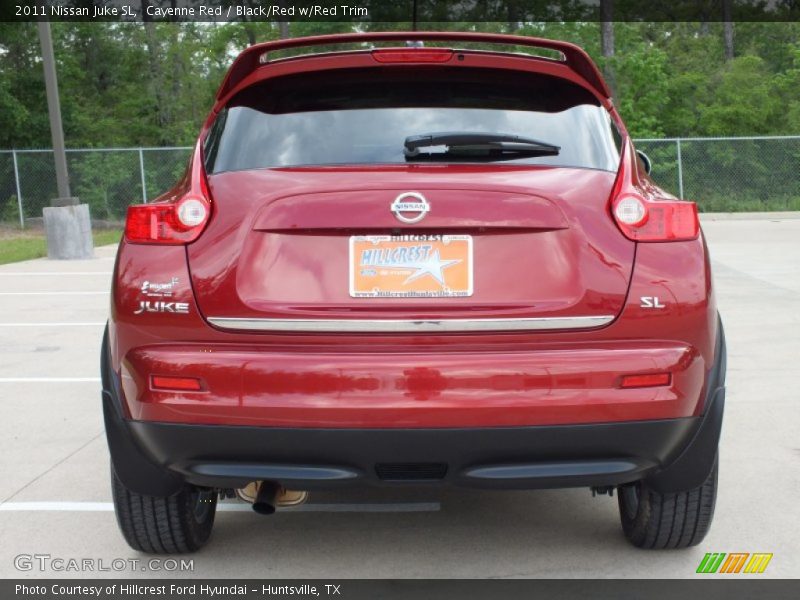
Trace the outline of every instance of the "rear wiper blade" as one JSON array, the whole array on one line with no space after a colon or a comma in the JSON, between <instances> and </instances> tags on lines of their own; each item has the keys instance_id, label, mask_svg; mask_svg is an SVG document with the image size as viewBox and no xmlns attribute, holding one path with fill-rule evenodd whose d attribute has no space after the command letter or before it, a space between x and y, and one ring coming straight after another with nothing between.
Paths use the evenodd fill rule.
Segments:
<instances>
[{"instance_id":1,"label":"rear wiper blade","mask_svg":"<svg viewBox=\"0 0 800 600\"><path fill-rule=\"evenodd\" d=\"M437 132L406 137L404 144L405 160L500 160L517 158L521 156L554 156L559 154L560 146L521 136L509 134L476 132ZM447 146L447 152L420 152L420 149L432 146Z\"/></svg>"}]
</instances>

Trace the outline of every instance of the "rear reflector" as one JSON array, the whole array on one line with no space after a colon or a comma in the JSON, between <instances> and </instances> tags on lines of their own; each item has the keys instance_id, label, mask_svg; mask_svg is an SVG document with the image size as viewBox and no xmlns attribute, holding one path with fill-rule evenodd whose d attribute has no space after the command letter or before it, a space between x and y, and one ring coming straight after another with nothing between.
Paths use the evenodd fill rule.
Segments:
<instances>
[{"instance_id":1,"label":"rear reflector","mask_svg":"<svg viewBox=\"0 0 800 600\"><path fill-rule=\"evenodd\" d=\"M656 373L653 374L626 375L622 377L620 385L621 388L636 388L647 387L666 386L671 384L671 373Z\"/></svg>"},{"instance_id":2,"label":"rear reflector","mask_svg":"<svg viewBox=\"0 0 800 600\"><path fill-rule=\"evenodd\" d=\"M153 375L151 378L151 385L152 389L176 391L201 391L202 387L199 379L190 377L159 376Z\"/></svg>"},{"instance_id":3,"label":"rear reflector","mask_svg":"<svg viewBox=\"0 0 800 600\"><path fill-rule=\"evenodd\" d=\"M453 55L453 51L449 49L437 48L392 48L388 49L380 49L372 51L372 56L375 61L383 63L441 63L449 61Z\"/></svg>"}]
</instances>

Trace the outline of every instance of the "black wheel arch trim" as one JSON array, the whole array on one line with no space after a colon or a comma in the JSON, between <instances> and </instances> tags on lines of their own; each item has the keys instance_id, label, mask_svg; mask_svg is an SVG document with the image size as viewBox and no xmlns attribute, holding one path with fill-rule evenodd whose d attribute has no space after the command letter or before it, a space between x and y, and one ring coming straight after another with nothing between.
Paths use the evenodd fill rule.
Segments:
<instances>
[{"instance_id":1,"label":"black wheel arch trim","mask_svg":"<svg viewBox=\"0 0 800 600\"><path fill-rule=\"evenodd\" d=\"M101 356L102 405L106 435L113 468L119 479L127 488L139 494L158 497L172 496L180 491L186 486L182 479L168 470L157 465L140 447L125 424L124 413L119 401L121 397L118 380L110 369L108 325L106 325L102 343Z\"/></svg>"},{"instance_id":2,"label":"black wheel arch trim","mask_svg":"<svg viewBox=\"0 0 800 600\"><path fill-rule=\"evenodd\" d=\"M718 317L718 331L716 343L714 364L707 377L706 395L702 420L695 434L684 450L669 466L646 478L645 483L659 493L671 493L687 491L702 486L713 469L717 458L723 418L725 399L725 385L727 361L727 351L722 320Z\"/></svg>"}]
</instances>

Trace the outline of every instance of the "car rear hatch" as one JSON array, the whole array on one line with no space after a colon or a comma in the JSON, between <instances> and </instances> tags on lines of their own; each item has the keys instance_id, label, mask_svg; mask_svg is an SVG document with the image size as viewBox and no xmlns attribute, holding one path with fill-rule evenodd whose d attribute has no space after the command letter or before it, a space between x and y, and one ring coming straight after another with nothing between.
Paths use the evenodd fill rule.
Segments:
<instances>
[{"instance_id":1,"label":"car rear hatch","mask_svg":"<svg viewBox=\"0 0 800 600\"><path fill-rule=\"evenodd\" d=\"M512 170L472 169L425 169L373 170L258 170L219 174L210 178L211 193L220 210L201 240L189 247L189 260L197 300L204 316L220 328L274 331L411 331L561 329L603 326L622 310L633 260L633 244L621 237L603 208L614 181L612 173L582 169L548 168Z\"/></svg>"}]
</instances>

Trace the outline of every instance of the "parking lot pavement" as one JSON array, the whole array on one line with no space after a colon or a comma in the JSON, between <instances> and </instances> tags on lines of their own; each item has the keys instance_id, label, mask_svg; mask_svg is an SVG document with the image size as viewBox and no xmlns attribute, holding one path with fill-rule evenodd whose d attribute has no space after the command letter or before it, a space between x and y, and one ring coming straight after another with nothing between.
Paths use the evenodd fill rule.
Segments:
<instances>
[{"instance_id":1,"label":"parking lot pavement","mask_svg":"<svg viewBox=\"0 0 800 600\"><path fill-rule=\"evenodd\" d=\"M240 504L228 502L218 516L211 544L193 557L196 577L692 577L705 552L769 552L775 555L762 577L797 577L800 573L800 523L797 516L800 412L795 379L800 352L800 219L778 217L704 221L728 343L728 394L721 452L720 491L712 532L699 547L683 551L645 552L630 547L621 535L615 499L594 497L585 489L531 492L443 491L410 490L391 494L316 494L302 510L286 510L273 517L259 517ZM15 555L46 554L56 558L101 558L107 569L114 559L143 558L128 548L118 533L110 502L108 462L99 403L98 352L106 315L114 247L98 248L95 260L58 263L44 259L0 266L0 462L0 577L42 576L41 571L21 572L14 568ZM145 571L99 572L100 576L173 576L180 573ZM80 577L88 573L46 571L43 575Z\"/></svg>"}]
</instances>

